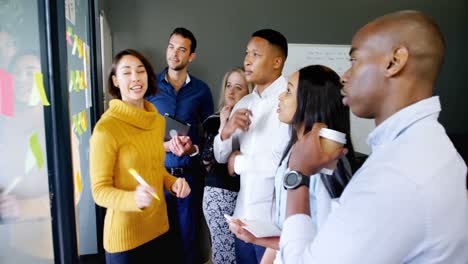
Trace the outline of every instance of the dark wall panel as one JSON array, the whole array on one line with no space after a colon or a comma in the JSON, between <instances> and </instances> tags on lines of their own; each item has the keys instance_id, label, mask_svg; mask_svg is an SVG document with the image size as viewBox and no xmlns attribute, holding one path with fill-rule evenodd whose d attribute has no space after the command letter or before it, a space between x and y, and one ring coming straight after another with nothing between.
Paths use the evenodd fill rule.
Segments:
<instances>
[{"instance_id":1,"label":"dark wall panel","mask_svg":"<svg viewBox=\"0 0 468 264\"><path fill-rule=\"evenodd\" d=\"M403 9L417 9L428 13L439 23L446 38L448 49L445 64L435 92L442 96L443 110L440 119L450 133L468 133L468 113L464 106L464 99L468 97L468 91L464 79L468 74L468 53L464 48L468 47L468 2L464 0L403 0L383 1L361 0L348 1L329 0L325 1L307 0L292 1L263 0L249 1L245 0L233 1L206 0L190 1L173 0L167 1L134 0L128 1L104 0L103 9L107 16L112 30L114 53L125 48L133 48L141 51L151 60L157 71L162 70L165 65L165 50L168 38L173 28L183 26L193 31L199 43L197 51L198 57L190 67L190 72L208 83L217 99L220 83L224 72L231 68L242 64L246 44L252 32L258 29L267 27L279 30L287 37L290 43L341 44L349 44L354 32L373 18L391 12Z\"/></svg>"}]
</instances>

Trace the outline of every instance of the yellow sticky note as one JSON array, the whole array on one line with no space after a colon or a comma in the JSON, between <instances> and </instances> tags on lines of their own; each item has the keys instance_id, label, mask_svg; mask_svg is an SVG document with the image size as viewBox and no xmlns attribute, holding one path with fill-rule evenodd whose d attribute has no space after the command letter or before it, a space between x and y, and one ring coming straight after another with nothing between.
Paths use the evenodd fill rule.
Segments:
<instances>
[{"instance_id":1,"label":"yellow sticky note","mask_svg":"<svg viewBox=\"0 0 468 264\"><path fill-rule=\"evenodd\" d=\"M87 83L85 73L84 71L81 71L81 79L83 83L83 87L84 89L87 88Z\"/></svg>"},{"instance_id":2,"label":"yellow sticky note","mask_svg":"<svg viewBox=\"0 0 468 264\"><path fill-rule=\"evenodd\" d=\"M81 112L80 111L79 116L80 124L83 130L83 131L87 131L87 123L86 114L86 110L85 110Z\"/></svg>"},{"instance_id":3,"label":"yellow sticky note","mask_svg":"<svg viewBox=\"0 0 468 264\"><path fill-rule=\"evenodd\" d=\"M75 205L78 205L79 202L81 197L82 191L82 181L80 171L78 170L74 175L74 191L75 201Z\"/></svg>"},{"instance_id":4,"label":"yellow sticky note","mask_svg":"<svg viewBox=\"0 0 468 264\"><path fill-rule=\"evenodd\" d=\"M79 39L77 35L74 35L73 47L72 51L72 55L75 55L77 49L79 44Z\"/></svg>"},{"instance_id":5,"label":"yellow sticky note","mask_svg":"<svg viewBox=\"0 0 468 264\"><path fill-rule=\"evenodd\" d=\"M77 192L81 194L82 190L82 185L80 171L78 170L75 175L75 179L76 187Z\"/></svg>"},{"instance_id":6,"label":"yellow sticky note","mask_svg":"<svg viewBox=\"0 0 468 264\"><path fill-rule=\"evenodd\" d=\"M35 158L39 169L44 165L44 160L42 152L42 150L39 143L38 138L37 132L34 132L29 141L30 148Z\"/></svg>"},{"instance_id":7,"label":"yellow sticky note","mask_svg":"<svg viewBox=\"0 0 468 264\"><path fill-rule=\"evenodd\" d=\"M80 153L80 141L77 135L73 132L71 132L71 146L72 162L74 181L75 204L78 204L81 196L82 190L82 182L80 170L81 170ZM75 129L73 125L73 129L72 131Z\"/></svg>"},{"instance_id":8,"label":"yellow sticky note","mask_svg":"<svg viewBox=\"0 0 468 264\"><path fill-rule=\"evenodd\" d=\"M79 135L80 136L81 136L83 132L82 131L80 127L80 126L79 122L78 117L77 115L73 115L73 120L74 126L76 130Z\"/></svg>"},{"instance_id":9,"label":"yellow sticky note","mask_svg":"<svg viewBox=\"0 0 468 264\"><path fill-rule=\"evenodd\" d=\"M75 70L74 79L74 88L75 92L79 92L80 79L81 77L80 72L77 70Z\"/></svg>"},{"instance_id":10,"label":"yellow sticky note","mask_svg":"<svg viewBox=\"0 0 468 264\"><path fill-rule=\"evenodd\" d=\"M89 62L90 54L89 46L86 44L85 43L86 47L85 58L85 62L86 66L89 66Z\"/></svg>"},{"instance_id":11,"label":"yellow sticky note","mask_svg":"<svg viewBox=\"0 0 468 264\"><path fill-rule=\"evenodd\" d=\"M79 88L80 90L84 90L85 89L84 84L84 76L83 71L79 71Z\"/></svg>"},{"instance_id":12,"label":"yellow sticky note","mask_svg":"<svg viewBox=\"0 0 468 264\"><path fill-rule=\"evenodd\" d=\"M83 58L83 43L82 39L79 39L79 47L78 45L79 58Z\"/></svg>"},{"instance_id":13,"label":"yellow sticky note","mask_svg":"<svg viewBox=\"0 0 468 264\"><path fill-rule=\"evenodd\" d=\"M34 77L36 86L38 90L41 97L42 103L45 106L49 106L50 104L47 98L44 88L43 81L43 77L42 73L35 73Z\"/></svg>"}]
</instances>

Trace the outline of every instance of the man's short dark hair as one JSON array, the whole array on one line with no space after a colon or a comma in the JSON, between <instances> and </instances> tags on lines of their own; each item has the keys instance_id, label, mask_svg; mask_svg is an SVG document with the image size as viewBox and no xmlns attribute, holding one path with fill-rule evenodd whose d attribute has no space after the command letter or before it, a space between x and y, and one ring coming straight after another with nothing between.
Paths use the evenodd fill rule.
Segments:
<instances>
[{"instance_id":1,"label":"man's short dark hair","mask_svg":"<svg viewBox=\"0 0 468 264\"><path fill-rule=\"evenodd\" d=\"M197 42L196 39L191 31L187 29L182 27L179 27L174 29L170 36L171 38L174 34L178 35L182 36L182 37L190 39L191 43L190 52L190 54L195 52L197 46Z\"/></svg>"},{"instance_id":2,"label":"man's short dark hair","mask_svg":"<svg viewBox=\"0 0 468 264\"><path fill-rule=\"evenodd\" d=\"M262 38L266 40L271 44L278 47L282 52L285 58L287 58L288 52L288 45L287 40L285 36L279 32L272 29L262 29L257 31L252 34L252 37L258 37Z\"/></svg>"}]
</instances>

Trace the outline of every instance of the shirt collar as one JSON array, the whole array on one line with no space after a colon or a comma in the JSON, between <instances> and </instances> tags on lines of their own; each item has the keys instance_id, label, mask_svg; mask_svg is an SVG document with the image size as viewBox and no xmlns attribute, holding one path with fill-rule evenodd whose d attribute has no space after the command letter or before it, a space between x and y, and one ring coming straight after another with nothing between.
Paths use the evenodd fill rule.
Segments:
<instances>
[{"instance_id":1,"label":"shirt collar","mask_svg":"<svg viewBox=\"0 0 468 264\"><path fill-rule=\"evenodd\" d=\"M427 117L433 115L437 118L441 109L440 101L438 96L433 96L413 104L402 109L388 118L372 131L367 138L367 143L372 147L378 146L394 140L396 138L406 129L419 120Z\"/></svg>"},{"instance_id":2,"label":"shirt collar","mask_svg":"<svg viewBox=\"0 0 468 264\"><path fill-rule=\"evenodd\" d=\"M276 91L276 90L284 88L287 82L286 81L285 77L281 75L263 91L262 95L260 96L258 92L257 86L254 87L253 93L258 97L265 99L269 97L271 95L275 96L277 94Z\"/></svg>"},{"instance_id":3,"label":"shirt collar","mask_svg":"<svg viewBox=\"0 0 468 264\"><path fill-rule=\"evenodd\" d=\"M166 75L167 77L167 73L168 69L167 66L159 76L159 81L160 81L164 80L167 84L168 83L170 82L168 81ZM185 85L187 85L191 80L190 74L187 71L187 77L185 81Z\"/></svg>"}]
</instances>

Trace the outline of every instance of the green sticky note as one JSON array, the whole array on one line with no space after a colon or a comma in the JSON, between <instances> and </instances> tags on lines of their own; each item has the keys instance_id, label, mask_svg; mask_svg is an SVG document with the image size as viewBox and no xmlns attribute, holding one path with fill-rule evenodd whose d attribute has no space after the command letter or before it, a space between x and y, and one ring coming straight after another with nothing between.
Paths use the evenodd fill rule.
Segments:
<instances>
[{"instance_id":1,"label":"green sticky note","mask_svg":"<svg viewBox=\"0 0 468 264\"><path fill-rule=\"evenodd\" d=\"M42 168L44 164L44 160L42 150L39 143L38 138L37 132L34 132L31 136L29 142L30 148L35 158L39 169L41 169Z\"/></svg>"},{"instance_id":2,"label":"green sticky note","mask_svg":"<svg viewBox=\"0 0 468 264\"><path fill-rule=\"evenodd\" d=\"M83 132L80 127L80 122L78 118L78 115L73 115L73 120L74 126L79 136L80 136L84 133Z\"/></svg>"}]
</instances>

